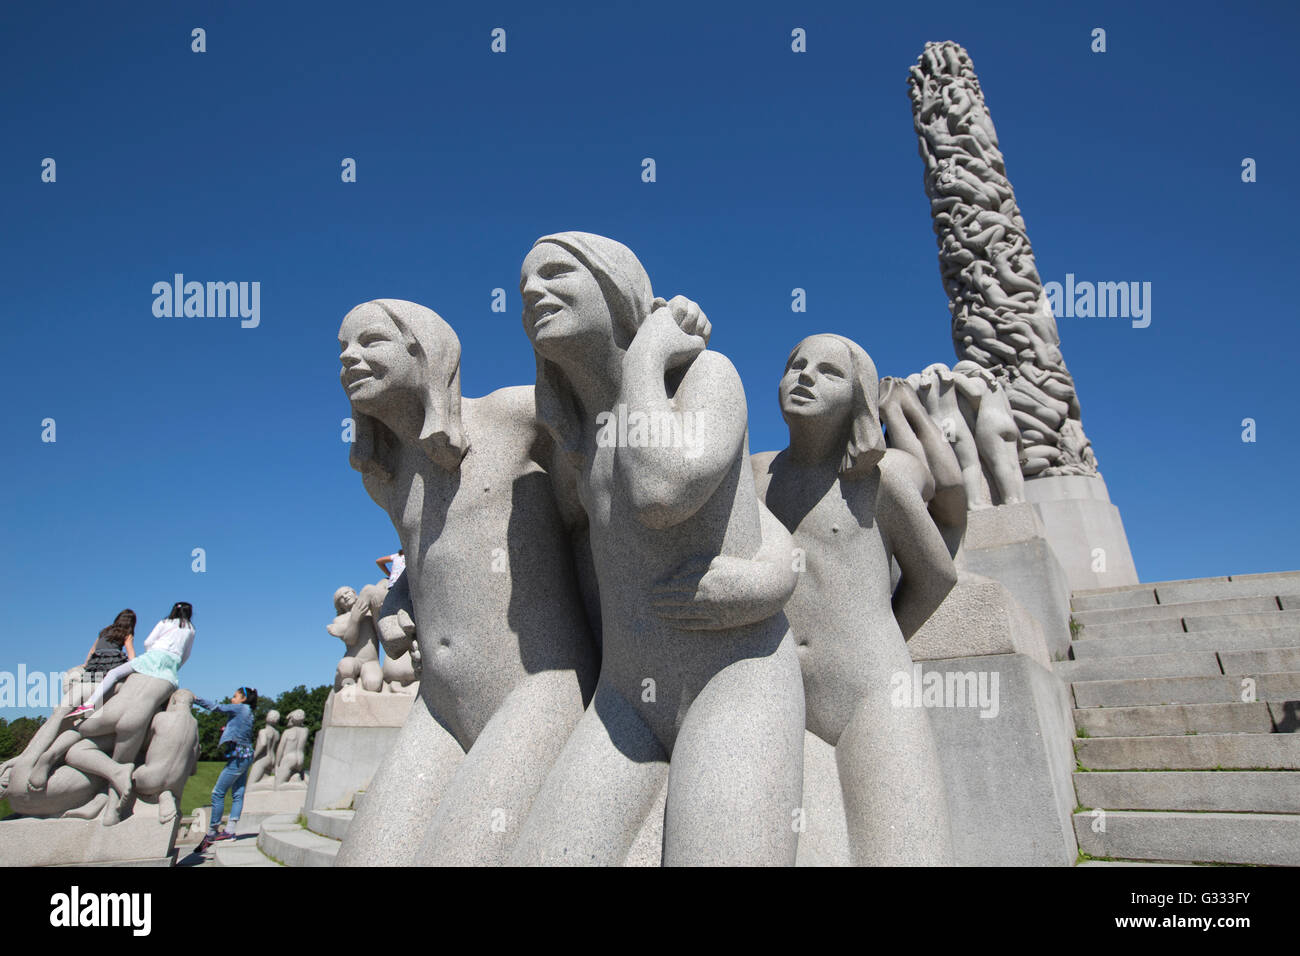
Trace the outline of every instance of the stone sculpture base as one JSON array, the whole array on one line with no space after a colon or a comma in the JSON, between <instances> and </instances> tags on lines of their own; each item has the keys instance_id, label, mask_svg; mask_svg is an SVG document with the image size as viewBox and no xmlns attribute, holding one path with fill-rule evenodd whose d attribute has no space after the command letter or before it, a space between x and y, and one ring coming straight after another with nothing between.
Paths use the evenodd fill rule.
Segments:
<instances>
[{"instance_id":1,"label":"stone sculpture base","mask_svg":"<svg viewBox=\"0 0 1300 956\"><path fill-rule=\"evenodd\" d=\"M969 688L972 682L956 675L975 675L976 686L982 678L996 709L977 706L978 702L946 691L941 705L928 708L947 788L956 865L974 866L1066 866L1074 864L1078 853L1071 819L1075 803L1072 778L1074 733L1068 688L1052 671L1043 637L1035 619L1019 606L1000 583L966 574L941 607L908 645L921 673L913 682L923 686L933 673L944 686ZM997 694L992 694L994 674L997 678Z\"/></svg>"},{"instance_id":2,"label":"stone sculpture base","mask_svg":"<svg viewBox=\"0 0 1300 956\"><path fill-rule=\"evenodd\" d=\"M344 690L330 693L325 705L321 729L316 734L312 752L311 771L303 810L348 809L357 790L364 790L398 735L414 699L414 695Z\"/></svg>"},{"instance_id":3,"label":"stone sculpture base","mask_svg":"<svg viewBox=\"0 0 1300 956\"><path fill-rule=\"evenodd\" d=\"M63 818L12 818L0 822L0 866L172 865L175 842L180 825L180 816L165 824L159 821L157 804L141 798L136 803L132 814L114 826L106 827L100 821Z\"/></svg>"},{"instance_id":4,"label":"stone sculpture base","mask_svg":"<svg viewBox=\"0 0 1300 956\"><path fill-rule=\"evenodd\" d=\"M1002 583L1017 603L1039 623L1050 660L1065 660L1068 656L1071 636L1069 629L1071 584L1048 539L1043 521L1033 504L1021 503L978 510L968 513L966 533L955 559L956 567Z\"/></svg>"},{"instance_id":5,"label":"stone sculpture base","mask_svg":"<svg viewBox=\"0 0 1300 956\"><path fill-rule=\"evenodd\" d=\"M1138 577L1119 511L1110 501L1104 480L1098 476L1057 476L1025 480L1025 494L1042 518L1048 541L1065 571L1071 590L1088 589L1136 584ZM1095 571L1098 547L1104 552L1104 571Z\"/></svg>"}]
</instances>

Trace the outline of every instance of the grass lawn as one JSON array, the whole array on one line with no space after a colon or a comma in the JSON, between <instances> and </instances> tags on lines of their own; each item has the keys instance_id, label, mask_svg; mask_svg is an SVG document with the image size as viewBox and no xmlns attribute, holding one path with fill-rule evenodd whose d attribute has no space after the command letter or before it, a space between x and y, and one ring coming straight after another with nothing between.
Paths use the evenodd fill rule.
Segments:
<instances>
[{"instance_id":1,"label":"grass lawn","mask_svg":"<svg viewBox=\"0 0 1300 956\"><path fill-rule=\"evenodd\" d=\"M10 806L7 799L0 798L0 819L7 817L11 812Z\"/></svg>"},{"instance_id":2,"label":"grass lawn","mask_svg":"<svg viewBox=\"0 0 1300 956\"><path fill-rule=\"evenodd\" d=\"M197 807L210 804L211 794L221 770L227 765L222 761L198 761L194 775L188 779L182 794L181 805L181 815L188 815ZM230 795L228 794L225 808L229 808Z\"/></svg>"}]
</instances>

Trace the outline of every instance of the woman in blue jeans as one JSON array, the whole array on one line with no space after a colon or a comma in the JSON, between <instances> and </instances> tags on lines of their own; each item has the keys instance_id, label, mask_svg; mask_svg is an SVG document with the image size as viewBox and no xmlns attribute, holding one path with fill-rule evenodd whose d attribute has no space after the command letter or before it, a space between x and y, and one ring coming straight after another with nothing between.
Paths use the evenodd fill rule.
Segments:
<instances>
[{"instance_id":1,"label":"woman in blue jeans","mask_svg":"<svg viewBox=\"0 0 1300 956\"><path fill-rule=\"evenodd\" d=\"M199 847L199 853L215 842L234 838L234 832L242 809L245 787L254 753L253 742L254 713L258 699L257 690L241 686L232 696L230 704L219 704L197 697L195 703L204 709L231 715L221 734L219 749L227 758L227 764L220 774L213 790L210 822L208 831ZM227 791L234 787L228 829L219 829Z\"/></svg>"}]
</instances>

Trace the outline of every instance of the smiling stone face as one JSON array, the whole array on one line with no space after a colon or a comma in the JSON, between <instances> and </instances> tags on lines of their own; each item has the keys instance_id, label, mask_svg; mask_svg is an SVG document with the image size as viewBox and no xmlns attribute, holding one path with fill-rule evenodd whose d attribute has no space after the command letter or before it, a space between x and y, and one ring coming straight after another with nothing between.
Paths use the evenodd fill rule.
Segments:
<instances>
[{"instance_id":1,"label":"smiling stone face","mask_svg":"<svg viewBox=\"0 0 1300 956\"><path fill-rule=\"evenodd\" d=\"M347 314L339 330L340 359L342 366L340 381L352 404L362 409L375 406L384 396L401 389L412 390L418 388L420 379L418 362L392 319L379 304L371 302L359 306Z\"/></svg>"},{"instance_id":2,"label":"smiling stone face","mask_svg":"<svg viewBox=\"0 0 1300 956\"><path fill-rule=\"evenodd\" d=\"M611 312L599 283L591 271L567 250L555 243L541 242L530 250L521 267L520 289L524 304L523 322L526 333L539 354L554 360L561 350L568 352L586 340L609 340L613 337Z\"/></svg>"},{"instance_id":3,"label":"smiling stone face","mask_svg":"<svg viewBox=\"0 0 1300 956\"><path fill-rule=\"evenodd\" d=\"M852 371L852 358L845 344L829 336L813 336L800 343L791 358L779 387L780 408L788 424L792 419L813 418L847 419L853 408Z\"/></svg>"}]
</instances>

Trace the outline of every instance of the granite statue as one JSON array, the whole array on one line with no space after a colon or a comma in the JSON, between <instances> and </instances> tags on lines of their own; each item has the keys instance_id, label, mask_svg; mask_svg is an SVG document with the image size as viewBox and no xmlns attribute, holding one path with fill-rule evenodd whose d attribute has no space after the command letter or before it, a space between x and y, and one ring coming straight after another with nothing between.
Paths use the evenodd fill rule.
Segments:
<instances>
[{"instance_id":1,"label":"granite statue","mask_svg":"<svg viewBox=\"0 0 1300 956\"><path fill-rule=\"evenodd\" d=\"M254 760L249 770L248 785L253 786L264 780L269 783L275 769L276 758L281 732L277 729L280 719L279 711L273 709L267 713L265 726L259 731L255 741Z\"/></svg>"},{"instance_id":2,"label":"granite statue","mask_svg":"<svg viewBox=\"0 0 1300 956\"><path fill-rule=\"evenodd\" d=\"M808 732L832 748L846 820L849 860L856 865L938 865L951 863L952 846L945 788L934 738L925 709L894 706L890 691L897 674L910 675L912 663L905 641L920 628L958 580L950 552L930 516L905 454L889 457L879 421L877 373L869 355L857 344L838 335L820 334L803 339L791 352L779 388L780 406L791 436L788 449L754 455L752 463L758 494L791 534L807 560L786 610L798 649L806 698ZM896 561L902 574L891 594L891 561Z\"/></svg>"},{"instance_id":3,"label":"granite statue","mask_svg":"<svg viewBox=\"0 0 1300 956\"><path fill-rule=\"evenodd\" d=\"M536 416L555 444L557 465L571 472L585 513L600 598L601 664L594 696L542 784L510 858L515 863L617 864L623 862L664 789L662 864L792 864L798 847L791 819L799 804L802 770L804 707L798 657L781 607L794 585L792 568L764 594L737 601L729 587L711 588L709 576L729 582L753 563L762 543L762 516L748 462L745 396L734 366L720 354L706 350L703 317L688 299L655 299L647 273L628 247L604 237L574 232L546 236L535 243L520 269L524 328L537 356Z\"/></svg>"},{"instance_id":4,"label":"granite statue","mask_svg":"<svg viewBox=\"0 0 1300 956\"><path fill-rule=\"evenodd\" d=\"M306 715L302 709L294 709L287 717L287 727L281 736L276 750L275 781L277 788L294 783L305 783L306 751L309 733L305 725Z\"/></svg>"}]
</instances>

